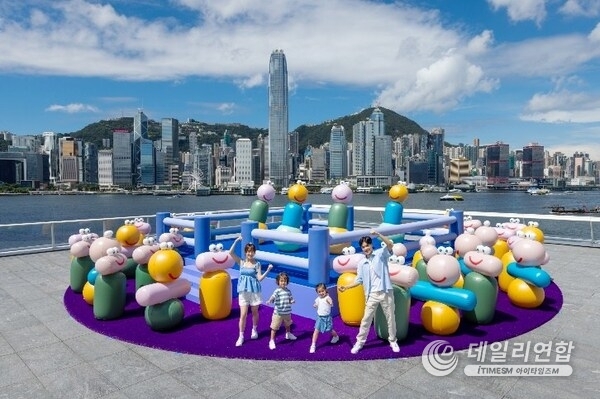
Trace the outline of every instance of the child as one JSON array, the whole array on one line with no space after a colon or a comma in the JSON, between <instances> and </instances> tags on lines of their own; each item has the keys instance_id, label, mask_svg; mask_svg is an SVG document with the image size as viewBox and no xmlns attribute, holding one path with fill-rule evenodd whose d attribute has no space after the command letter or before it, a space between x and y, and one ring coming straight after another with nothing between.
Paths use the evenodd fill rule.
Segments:
<instances>
[{"instance_id":1,"label":"child","mask_svg":"<svg viewBox=\"0 0 600 399\"><path fill-rule=\"evenodd\" d=\"M290 330L290 327L292 323L291 316L291 305L295 302L291 292L287 287L289 280L287 273L282 272L277 275L276 280L278 287L274 292L267 302L274 304L274 310L270 327L271 329L271 335L269 343L269 347L272 351L276 348L275 337L277 331L283 322L286 333L285 338L289 340L295 340L298 338L292 334Z\"/></svg>"},{"instance_id":2,"label":"child","mask_svg":"<svg viewBox=\"0 0 600 399\"><path fill-rule=\"evenodd\" d=\"M240 309L239 330L239 336L236 342L236 346L241 346L244 341L244 334L249 306L252 314L252 326L251 339L258 339L258 334L257 329L259 318L258 308L261 302L261 282L273 267L270 263L265 273L261 273L261 264L254 258L256 251L254 244L250 243L246 244L244 249L245 257L244 261L235 254L235 247L239 241L242 241L240 236L233 242L229 252L232 257L240 266L240 273L237 284L238 300Z\"/></svg>"},{"instance_id":3,"label":"child","mask_svg":"<svg viewBox=\"0 0 600 399\"><path fill-rule=\"evenodd\" d=\"M315 327L309 352L314 353L316 349L316 344L319 333L331 331L332 337L330 342L334 344L339 341L339 337L336 331L332 327L332 322L331 309L333 305L333 301L328 294L325 284L321 283L316 285L316 291L318 295L314 302L313 307L317 308L317 313L318 317L315 323Z\"/></svg>"}]
</instances>

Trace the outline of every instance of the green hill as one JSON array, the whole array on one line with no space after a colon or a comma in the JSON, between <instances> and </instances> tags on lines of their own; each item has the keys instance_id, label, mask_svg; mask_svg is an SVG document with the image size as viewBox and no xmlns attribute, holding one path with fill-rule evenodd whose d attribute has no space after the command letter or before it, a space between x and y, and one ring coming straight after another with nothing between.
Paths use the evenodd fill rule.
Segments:
<instances>
[{"instance_id":1,"label":"green hill","mask_svg":"<svg viewBox=\"0 0 600 399\"><path fill-rule=\"evenodd\" d=\"M299 133L299 145L301 150L309 145L317 147L329 141L331 129L335 124L343 126L345 130L348 142L352 142L352 126L357 123L368 119L375 108L371 107L355 114L345 116L315 125L302 125L293 130ZM222 138L225 131L229 131L234 139L242 137L254 140L261 134L265 137L268 133L267 129L253 128L238 123L220 124L210 124L194 121L184 123L180 122L181 134L187 138L191 132L196 132L199 136L199 143L204 144L212 144L217 142ZM133 117L125 117L117 119L103 120L90 124L78 131L68 134L76 138L80 138L87 142L92 142L102 149L102 139L112 139L112 130L133 128ZM421 134L428 133L414 121L385 108L379 107L384 115L386 134L391 135L393 139L408 134ZM148 120L148 137L154 141L160 138L161 130L160 122ZM180 151L187 151L188 143L186 139L181 144Z\"/></svg>"}]
</instances>

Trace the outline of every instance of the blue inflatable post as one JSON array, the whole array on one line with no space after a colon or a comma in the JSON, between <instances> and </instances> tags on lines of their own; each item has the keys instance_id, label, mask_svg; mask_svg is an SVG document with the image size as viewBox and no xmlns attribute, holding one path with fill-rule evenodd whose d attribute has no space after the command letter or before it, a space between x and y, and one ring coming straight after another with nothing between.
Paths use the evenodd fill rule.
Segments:
<instances>
[{"instance_id":1,"label":"blue inflatable post","mask_svg":"<svg viewBox=\"0 0 600 399\"><path fill-rule=\"evenodd\" d=\"M244 248L246 244L251 243L255 245L258 249L259 240L253 238L251 234L253 230L259 228L259 222L255 221L248 220L241 223L241 229L242 243L241 248Z\"/></svg>"},{"instance_id":2,"label":"blue inflatable post","mask_svg":"<svg viewBox=\"0 0 600 399\"><path fill-rule=\"evenodd\" d=\"M347 208L348 210L347 223L346 227L347 231L353 231L354 229L354 206L352 205L348 205Z\"/></svg>"},{"instance_id":3,"label":"blue inflatable post","mask_svg":"<svg viewBox=\"0 0 600 399\"><path fill-rule=\"evenodd\" d=\"M308 230L308 283L314 286L319 283L323 283L327 284L329 277L329 228L322 226L315 226Z\"/></svg>"},{"instance_id":4,"label":"blue inflatable post","mask_svg":"<svg viewBox=\"0 0 600 399\"><path fill-rule=\"evenodd\" d=\"M308 211L312 205L309 203L307 203L302 205L302 226L300 226L300 228L303 233L307 233L308 229L310 228L309 221L311 217L311 216Z\"/></svg>"},{"instance_id":5,"label":"blue inflatable post","mask_svg":"<svg viewBox=\"0 0 600 399\"><path fill-rule=\"evenodd\" d=\"M156 214L156 227L155 229L156 233L156 237L160 237L161 234L168 232L168 230L165 225L164 220L165 218L170 217L170 213L166 212L160 212Z\"/></svg>"},{"instance_id":6,"label":"blue inflatable post","mask_svg":"<svg viewBox=\"0 0 600 399\"><path fill-rule=\"evenodd\" d=\"M195 256L201 253L208 251L211 239L210 222L210 216L202 215L194 218L194 250Z\"/></svg>"},{"instance_id":7,"label":"blue inflatable post","mask_svg":"<svg viewBox=\"0 0 600 399\"><path fill-rule=\"evenodd\" d=\"M461 210L452 210L449 212L449 216L453 216L456 217L456 222L451 224L449 227L449 232L452 233L456 234L456 237L464 232L464 212ZM451 243L452 246L454 246L454 239Z\"/></svg>"}]
</instances>

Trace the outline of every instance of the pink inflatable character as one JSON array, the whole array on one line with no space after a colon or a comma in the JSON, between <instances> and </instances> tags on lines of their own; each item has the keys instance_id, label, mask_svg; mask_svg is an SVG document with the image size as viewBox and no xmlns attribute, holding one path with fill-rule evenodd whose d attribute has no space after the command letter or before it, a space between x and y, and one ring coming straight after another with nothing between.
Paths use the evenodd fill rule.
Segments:
<instances>
[{"instance_id":1,"label":"pink inflatable character","mask_svg":"<svg viewBox=\"0 0 600 399\"><path fill-rule=\"evenodd\" d=\"M468 215L470 216L464 216L463 220L463 224L464 228L465 231L470 228L474 230L475 230L479 227L483 225L482 224L481 220L477 219L473 219L472 216Z\"/></svg>"},{"instance_id":2,"label":"pink inflatable character","mask_svg":"<svg viewBox=\"0 0 600 399\"><path fill-rule=\"evenodd\" d=\"M139 217L134 219L134 225L138 230L139 232L145 236L151 233L151 225L148 223L142 218Z\"/></svg>"},{"instance_id":3,"label":"pink inflatable character","mask_svg":"<svg viewBox=\"0 0 600 399\"><path fill-rule=\"evenodd\" d=\"M148 263L153 254L160 250L160 244L156 241L154 237L147 237L143 239L143 244L135 249L132 254L132 258L137 264L135 273L136 291L141 287L155 282L148 270Z\"/></svg>"},{"instance_id":4,"label":"pink inflatable character","mask_svg":"<svg viewBox=\"0 0 600 399\"><path fill-rule=\"evenodd\" d=\"M179 229L172 227L174 228L170 228L169 232L164 233L160 235L159 240L160 243L165 242L172 242L175 248L177 248L185 244L185 240L183 235L179 233Z\"/></svg>"}]
</instances>

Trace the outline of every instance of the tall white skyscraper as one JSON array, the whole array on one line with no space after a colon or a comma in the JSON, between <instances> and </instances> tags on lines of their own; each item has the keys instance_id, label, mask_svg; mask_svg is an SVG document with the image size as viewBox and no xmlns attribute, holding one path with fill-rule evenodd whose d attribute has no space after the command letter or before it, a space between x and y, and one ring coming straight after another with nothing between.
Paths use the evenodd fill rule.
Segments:
<instances>
[{"instance_id":1,"label":"tall white skyscraper","mask_svg":"<svg viewBox=\"0 0 600 399\"><path fill-rule=\"evenodd\" d=\"M288 155L289 151L288 136L288 77L286 60L283 50L276 50L271 53L269 68L269 87L268 93L269 105L268 168L269 178L275 186L279 187L288 186L290 180L288 164Z\"/></svg>"}]
</instances>

